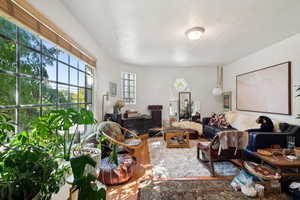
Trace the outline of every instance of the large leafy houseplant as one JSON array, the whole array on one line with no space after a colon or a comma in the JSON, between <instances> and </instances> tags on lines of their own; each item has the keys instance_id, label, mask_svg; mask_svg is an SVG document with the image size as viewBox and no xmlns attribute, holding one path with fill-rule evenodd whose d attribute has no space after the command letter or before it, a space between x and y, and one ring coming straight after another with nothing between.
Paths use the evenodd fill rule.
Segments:
<instances>
[{"instance_id":1,"label":"large leafy houseplant","mask_svg":"<svg viewBox=\"0 0 300 200\"><path fill-rule=\"evenodd\" d=\"M81 111L76 111L70 108L65 110L55 110L50 112L44 116L40 118L33 125L33 133L38 137L43 137L44 139L47 134L46 140L42 141L48 143L49 148L52 148L54 152L58 153L62 158L68 161L70 160L71 150L74 143L75 136L80 134L79 129L80 126L85 125L93 124L96 122L93 116L93 113L84 109L79 110ZM75 130L72 132L69 130L71 129ZM52 133L50 137L48 133ZM61 150L61 152L56 152Z\"/></svg>"},{"instance_id":2,"label":"large leafy houseplant","mask_svg":"<svg viewBox=\"0 0 300 200\"><path fill-rule=\"evenodd\" d=\"M5 200L20 199L29 200L33 198L38 194L40 195L39 199L50 199L52 193L58 192L60 184L62 183L64 173L67 168L59 168L59 164L55 158L43 147L33 135L32 133L24 131L18 134L14 134L14 128L12 120L4 114L0 114L0 129L1 139L0 144L1 148L0 157L0 198Z\"/></svg>"},{"instance_id":3,"label":"large leafy houseplant","mask_svg":"<svg viewBox=\"0 0 300 200\"><path fill-rule=\"evenodd\" d=\"M14 134L14 126L10 119L4 115L0 114L0 144L2 148L0 152L0 191L1 199L9 200L12 199L32 199L36 194L40 195L39 199L50 199L52 194L58 192L60 187L64 180L68 167L60 164L64 160L71 161L72 169L74 177L80 178L74 180L74 185L81 193L88 196L96 191L90 182L97 179L91 175L80 175L73 166L81 165L81 156L71 159L71 151L74 141L75 136L79 134L79 126L89 124L95 123L92 112L82 109L78 111L71 109L66 110L60 110L52 111L32 123L31 132L22 132L17 134L13 137L7 137ZM105 191L103 196L103 190L99 190L95 198L91 198L91 200L105 199ZM78 185L81 181L85 180L85 184ZM82 186L86 188L83 193ZM73 128L74 132L69 131Z\"/></svg>"}]
</instances>

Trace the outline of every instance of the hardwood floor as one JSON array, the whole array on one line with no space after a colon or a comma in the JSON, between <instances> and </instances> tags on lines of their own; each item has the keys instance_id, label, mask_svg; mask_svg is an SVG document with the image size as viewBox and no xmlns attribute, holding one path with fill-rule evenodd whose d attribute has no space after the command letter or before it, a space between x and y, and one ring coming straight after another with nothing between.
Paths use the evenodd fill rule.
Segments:
<instances>
[{"instance_id":1,"label":"hardwood floor","mask_svg":"<svg viewBox=\"0 0 300 200\"><path fill-rule=\"evenodd\" d=\"M142 137L143 141L143 145L141 149L137 151L135 151L132 155L136 157L139 164L137 168L136 172L129 182L126 183L121 185L113 186L107 188L107 200L137 200L137 196L139 184L142 180L151 179L151 170L149 153L148 148L148 144L147 140L148 136L144 136Z\"/></svg>"},{"instance_id":2,"label":"hardwood floor","mask_svg":"<svg viewBox=\"0 0 300 200\"><path fill-rule=\"evenodd\" d=\"M152 175L152 168L150 162L150 158L148 146L148 137L147 135L142 137L143 141L143 145L141 149L140 150L133 153L133 154L137 159L139 163L139 166L138 166L135 174L132 179L128 182L124 184L115 186L111 186L107 188L107 200L137 200L137 195L142 181L153 180L161 181L174 180L221 180L230 179L234 178L232 176L216 177L207 176L203 177L176 178L153 178Z\"/></svg>"}]
</instances>

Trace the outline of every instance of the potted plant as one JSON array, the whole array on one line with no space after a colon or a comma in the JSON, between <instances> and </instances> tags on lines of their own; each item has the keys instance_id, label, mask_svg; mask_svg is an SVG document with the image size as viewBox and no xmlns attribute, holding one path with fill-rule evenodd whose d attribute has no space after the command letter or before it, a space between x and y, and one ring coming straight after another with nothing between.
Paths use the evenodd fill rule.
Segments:
<instances>
[{"instance_id":1,"label":"potted plant","mask_svg":"<svg viewBox=\"0 0 300 200\"><path fill-rule=\"evenodd\" d=\"M73 191L79 190L78 191L78 200L87 200L85 199L94 200L105 200L106 196L106 192L105 189L100 187L97 183L96 178L93 174L89 173L85 174L85 169L86 165L91 165L89 166L96 167L96 163L90 156L86 155L82 155L77 157L71 158L71 165L74 178L73 185Z\"/></svg>"},{"instance_id":2,"label":"potted plant","mask_svg":"<svg viewBox=\"0 0 300 200\"><path fill-rule=\"evenodd\" d=\"M119 122L121 117L120 114L121 116L121 110L124 106L125 105L124 101L120 100L117 100L114 105L113 108L113 114L112 118L113 116L113 121Z\"/></svg>"},{"instance_id":3,"label":"potted plant","mask_svg":"<svg viewBox=\"0 0 300 200\"><path fill-rule=\"evenodd\" d=\"M83 196L89 196L91 200L96 200L105 199L105 189L94 190L93 182L97 179L91 173L81 174L80 167L88 163L93 167L97 166L95 161L87 155L80 155L71 159L71 150L73 146L75 136L79 134L79 126L89 124L95 123L92 113L82 108L79 112L72 109L66 110L60 110L52 111L36 120L32 125L32 131L14 134L14 125L9 117L0 113L0 198L5 200L18 199L30 200L39 195L38 199L46 200L51 198L51 195L58 192L61 185L64 181L64 179L69 170L70 166L61 164L64 161L70 162L74 176L74 180L73 184L75 189L79 189L79 194L78 199L84 199ZM69 131L73 126L74 132ZM99 192L95 196L95 191ZM84 187L84 194L82 192Z\"/></svg>"},{"instance_id":4,"label":"potted plant","mask_svg":"<svg viewBox=\"0 0 300 200\"><path fill-rule=\"evenodd\" d=\"M120 114L121 113L121 109L123 108L125 104L124 105L124 101L120 100L117 100L114 105L113 108L114 114Z\"/></svg>"},{"instance_id":5,"label":"potted plant","mask_svg":"<svg viewBox=\"0 0 300 200\"><path fill-rule=\"evenodd\" d=\"M52 193L58 192L66 168L59 168L59 163L52 154L48 152L49 150L44 148L34 135L32 133L24 131L16 135L14 133L15 129L11 119L4 114L0 114L0 132L1 136L0 143L1 148L0 157L0 199L8 200L17 199L31 200L38 195L40 199L50 199Z\"/></svg>"},{"instance_id":6,"label":"potted plant","mask_svg":"<svg viewBox=\"0 0 300 200\"><path fill-rule=\"evenodd\" d=\"M83 147L79 146L79 149L74 149L76 153L73 158L71 152L74 145L74 140L76 136L80 135L79 126L86 125L93 125L96 121L93 116L93 113L84 109L82 109L78 112L73 109L68 109L66 110L58 110L52 111L43 117L35 124L36 126L34 130L38 135L42 135L42 131L50 132L62 139L57 139L61 142L57 142L57 147L52 147L55 149L61 149L61 153L58 153L59 157L68 162L70 162L74 179L72 183L74 191L78 191L78 200L88 199L93 200L105 200L105 188L95 188L96 177L95 176L94 169L92 169L96 167L97 162L100 162L101 156L101 149L97 149L88 147ZM74 132L70 132L70 128L74 130ZM54 134L56 130L59 134ZM86 167L84 166L89 165Z\"/></svg>"}]
</instances>

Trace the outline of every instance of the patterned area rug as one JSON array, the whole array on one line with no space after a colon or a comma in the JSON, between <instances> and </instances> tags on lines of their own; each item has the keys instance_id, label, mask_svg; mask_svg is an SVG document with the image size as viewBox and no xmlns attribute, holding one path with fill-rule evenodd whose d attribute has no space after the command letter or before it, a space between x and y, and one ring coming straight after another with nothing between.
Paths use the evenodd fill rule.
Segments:
<instances>
[{"instance_id":1,"label":"patterned area rug","mask_svg":"<svg viewBox=\"0 0 300 200\"><path fill-rule=\"evenodd\" d=\"M197 140L190 140L190 148L166 148L165 141L161 138L150 138L148 141L151 166L152 164L153 176L156 178L176 178L189 177L206 176L210 176L210 173L204 164L198 161L197 156ZM230 176L239 174L239 169L229 162L215 162L215 172L221 176Z\"/></svg>"},{"instance_id":2,"label":"patterned area rug","mask_svg":"<svg viewBox=\"0 0 300 200\"><path fill-rule=\"evenodd\" d=\"M150 182L141 187L138 196L138 200L251 200L254 198L248 198L244 196L241 192L236 192L231 189L229 180L212 180L208 181L201 180L197 181L158 181ZM280 195L268 194L262 200L286 200L288 199L284 194Z\"/></svg>"}]
</instances>

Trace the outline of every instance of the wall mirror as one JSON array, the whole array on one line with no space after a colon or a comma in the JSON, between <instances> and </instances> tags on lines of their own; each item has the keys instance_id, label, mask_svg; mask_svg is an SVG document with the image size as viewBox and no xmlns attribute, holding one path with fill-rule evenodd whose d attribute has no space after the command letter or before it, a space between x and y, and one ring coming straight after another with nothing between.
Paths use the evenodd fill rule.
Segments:
<instances>
[{"instance_id":1,"label":"wall mirror","mask_svg":"<svg viewBox=\"0 0 300 200\"><path fill-rule=\"evenodd\" d=\"M192 107L191 96L191 92L179 92L179 120L186 119L184 120L189 120L191 118L192 112Z\"/></svg>"}]
</instances>

